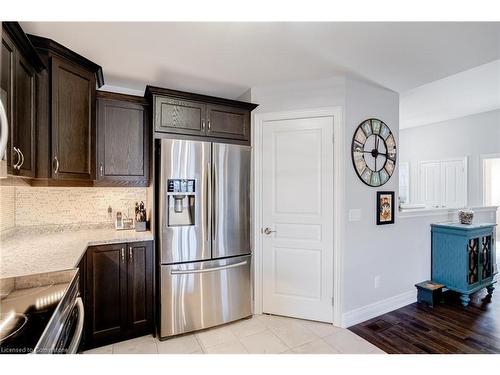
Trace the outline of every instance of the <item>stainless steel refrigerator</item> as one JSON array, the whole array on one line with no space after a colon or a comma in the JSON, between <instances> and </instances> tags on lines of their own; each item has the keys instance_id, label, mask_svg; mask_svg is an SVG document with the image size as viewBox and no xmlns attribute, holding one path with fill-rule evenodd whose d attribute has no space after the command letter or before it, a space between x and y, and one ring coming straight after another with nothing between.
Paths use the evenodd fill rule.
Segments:
<instances>
[{"instance_id":1,"label":"stainless steel refrigerator","mask_svg":"<svg viewBox=\"0 0 500 375\"><path fill-rule=\"evenodd\" d=\"M214 326L246 317L251 315L251 272L250 217L250 168L251 150L248 146L184 140L162 139L161 145L158 198L159 202L158 239L160 258L160 337L167 337Z\"/></svg>"}]
</instances>

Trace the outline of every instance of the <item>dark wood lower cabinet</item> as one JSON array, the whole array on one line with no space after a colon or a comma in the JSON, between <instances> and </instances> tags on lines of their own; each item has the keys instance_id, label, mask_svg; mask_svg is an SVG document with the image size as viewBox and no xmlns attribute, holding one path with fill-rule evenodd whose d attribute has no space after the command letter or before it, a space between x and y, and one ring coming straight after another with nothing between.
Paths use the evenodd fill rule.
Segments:
<instances>
[{"instance_id":1,"label":"dark wood lower cabinet","mask_svg":"<svg viewBox=\"0 0 500 375\"><path fill-rule=\"evenodd\" d=\"M140 243L128 243L128 252L129 260L127 278L128 323L131 330L136 331L146 330L150 328L153 312L153 266L152 247L150 242L144 242Z\"/></svg>"},{"instance_id":2,"label":"dark wood lower cabinet","mask_svg":"<svg viewBox=\"0 0 500 375\"><path fill-rule=\"evenodd\" d=\"M152 242L143 242L116 244L89 247L86 254L85 276L85 349L153 332L153 249Z\"/></svg>"}]
</instances>

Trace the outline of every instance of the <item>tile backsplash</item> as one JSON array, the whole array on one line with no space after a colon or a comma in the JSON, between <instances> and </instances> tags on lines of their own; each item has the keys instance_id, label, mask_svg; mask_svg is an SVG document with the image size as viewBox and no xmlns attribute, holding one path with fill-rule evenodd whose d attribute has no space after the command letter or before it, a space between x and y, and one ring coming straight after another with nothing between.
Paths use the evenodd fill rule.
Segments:
<instances>
[{"instance_id":1,"label":"tile backsplash","mask_svg":"<svg viewBox=\"0 0 500 375\"><path fill-rule=\"evenodd\" d=\"M0 231L8 230L15 226L15 187L11 186L0 186Z\"/></svg>"},{"instance_id":2,"label":"tile backsplash","mask_svg":"<svg viewBox=\"0 0 500 375\"><path fill-rule=\"evenodd\" d=\"M144 201L145 205L149 207L147 200L147 188L109 188L97 187L87 188L65 187L15 187L15 197L11 200L15 202L15 226L82 224L92 224L113 223L117 211L121 211L127 215L134 216L135 202ZM2 201L1 216L2 226L11 224L4 210L4 205ZM109 205L112 209L112 215L107 214ZM3 192L4 187L2 187L2 199L4 194L13 194Z\"/></svg>"}]
</instances>

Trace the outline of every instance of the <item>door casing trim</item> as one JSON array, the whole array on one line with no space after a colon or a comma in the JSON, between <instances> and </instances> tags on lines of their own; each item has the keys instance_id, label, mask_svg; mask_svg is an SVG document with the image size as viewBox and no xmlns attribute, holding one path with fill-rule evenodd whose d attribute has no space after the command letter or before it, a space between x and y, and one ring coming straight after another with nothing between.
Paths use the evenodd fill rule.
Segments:
<instances>
[{"instance_id":1,"label":"door casing trim","mask_svg":"<svg viewBox=\"0 0 500 375\"><path fill-rule=\"evenodd\" d=\"M333 283L332 310L332 320L334 325L343 327L342 316L342 302L343 258L344 224L343 215L344 211L345 191L344 183L345 179L345 149L343 107L339 106L312 109L296 110L253 114L252 139L253 152L252 157L252 186L251 203L253 220L251 219L254 260L253 265L254 293L253 310L255 314L262 314L263 310L263 278L262 235L260 231L262 227L262 164L263 126L266 121L275 121L305 118L333 117L333 154L334 196L333 219L333 274L331 278Z\"/></svg>"}]
</instances>

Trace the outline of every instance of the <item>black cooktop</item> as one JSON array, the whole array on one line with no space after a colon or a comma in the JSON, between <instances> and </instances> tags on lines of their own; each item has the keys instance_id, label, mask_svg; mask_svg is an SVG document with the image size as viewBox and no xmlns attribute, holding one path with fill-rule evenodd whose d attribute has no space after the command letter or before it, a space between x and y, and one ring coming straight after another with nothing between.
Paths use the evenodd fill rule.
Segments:
<instances>
[{"instance_id":1,"label":"black cooktop","mask_svg":"<svg viewBox=\"0 0 500 375\"><path fill-rule=\"evenodd\" d=\"M62 308L61 303L79 270L66 270L55 272L0 279L0 354L19 354L32 352L43 335L47 336L49 323L58 310Z\"/></svg>"}]
</instances>

